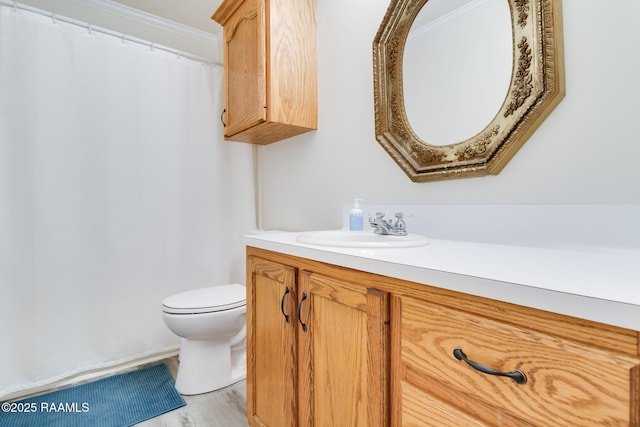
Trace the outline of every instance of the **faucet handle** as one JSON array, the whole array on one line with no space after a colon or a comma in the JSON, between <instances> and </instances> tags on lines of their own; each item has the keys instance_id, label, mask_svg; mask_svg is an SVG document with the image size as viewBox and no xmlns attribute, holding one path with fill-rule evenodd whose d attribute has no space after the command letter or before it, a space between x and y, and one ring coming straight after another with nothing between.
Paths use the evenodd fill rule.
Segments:
<instances>
[{"instance_id":1,"label":"faucet handle","mask_svg":"<svg viewBox=\"0 0 640 427\"><path fill-rule=\"evenodd\" d=\"M406 229L406 223L404 220L404 213L400 212L401 213L395 213L396 221L394 227L396 231L405 231Z\"/></svg>"},{"instance_id":2,"label":"faucet handle","mask_svg":"<svg viewBox=\"0 0 640 427\"><path fill-rule=\"evenodd\" d=\"M370 213L369 214L369 221L370 223L374 222L378 222L382 220L385 215L385 213L381 212L377 212L376 211L375 216Z\"/></svg>"}]
</instances>

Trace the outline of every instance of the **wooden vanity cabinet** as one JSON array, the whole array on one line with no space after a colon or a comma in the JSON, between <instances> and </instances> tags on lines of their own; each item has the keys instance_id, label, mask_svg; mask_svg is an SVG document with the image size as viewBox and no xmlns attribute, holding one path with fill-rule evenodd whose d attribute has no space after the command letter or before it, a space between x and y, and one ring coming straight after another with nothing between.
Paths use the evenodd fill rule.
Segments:
<instances>
[{"instance_id":1,"label":"wooden vanity cabinet","mask_svg":"<svg viewBox=\"0 0 640 427\"><path fill-rule=\"evenodd\" d=\"M258 144L267 144L317 129L317 72L315 0L225 0L211 18L223 26L224 88L225 107L222 115L225 139Z\"/></svg>"},{"instance_id":2,"label":"wooden vanity cabinet","mask_svg":"<svg viewBox=\"0 0 640 427\"><path fill-rule=\"evenodd\" d=\"M249 255L247 259L247 281L248 289L247 312L247 414L251 426L367 426L388 424L388 386L389 360L388 293L362 286L289 265L272 253L268 258Z\"/></svg>"},{"instance_id":3,"label":"wooden vanity cabinet","mask_svg":"<svg viewBox=\"0 0 640 427\"><path fill-rule=\"evenodd\" d=\"M248 379L247 402L250 425L259 426L449 426L640 426L640 332L452 291L249 247L248 252ZM471 364L496 371L487 375L454 356L454 350L459 348ZM519 371L522 375L503 376ZM287 324L283 312L290 316Z\"/></svg>"},{"instance_id":4,"label":"wooden vanity cabinet","mask_svg":"<svg viewBox=\"0 0 640 427\"><path fill-rule=\"evenodd\" d=\"M638 356L638 333L563 316L478 298L453 299L450 295L434 293L393 299L392 334L394 381L394 425L419 425L439 427L445 425L510 426L640 426L640 360ZM456 348L472 362L481 364L480 369L490 368L495 374L482 373L454 355Z\"/></svg>"}]
</instances>

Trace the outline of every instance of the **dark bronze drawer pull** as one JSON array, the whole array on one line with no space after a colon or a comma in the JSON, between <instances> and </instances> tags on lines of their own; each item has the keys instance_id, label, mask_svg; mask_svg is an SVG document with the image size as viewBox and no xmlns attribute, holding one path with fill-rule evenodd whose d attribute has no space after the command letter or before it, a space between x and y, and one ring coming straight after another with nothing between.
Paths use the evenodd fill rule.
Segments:
<instances>
[{"instance_id":1,"label":"dark bronze drawer pull","mask_svg":"<svg viewBox=\"0 0 640 427\"><path fill-rule=\"evenodd\" d=\"M285 323L289 323L289 316L285 313L284 308L284 304L286 295L289 294L290 290L288 286L287 287L286 285L284 294L282 296L280 304L281 311L285 319Z\"/></svg>"},{"instance_id":2,"label":"dark bronze drawer pull","mask_svg":"<svg viewBox=\"0 0 640 427\"><path fill-rule=\"evenodd\" d=\"M453 354L456 359L461 360L465 362L473 368L483 373L491 375L508 377L512 379L519 384L524 384L527 382L527 378L525 374L519 370L514 371L510 372L504 372L496 371L492 369L471 360L467 358L466 354L459 348L453 349Z\"/></svg>"},{"instance_id":3,"label":"dark bronze drawer pull","mask_svg":"<svg viewBox=\"0 0 640 427\"><path fill-rule=\"evenodd\" d=\"M303 332L307 332L307 325L301 321L301 308L302 304L307 297L307 293L303 291L301 299L299 303L297 312L299 323L301 324Z\"/></svg>"}]
</instances>

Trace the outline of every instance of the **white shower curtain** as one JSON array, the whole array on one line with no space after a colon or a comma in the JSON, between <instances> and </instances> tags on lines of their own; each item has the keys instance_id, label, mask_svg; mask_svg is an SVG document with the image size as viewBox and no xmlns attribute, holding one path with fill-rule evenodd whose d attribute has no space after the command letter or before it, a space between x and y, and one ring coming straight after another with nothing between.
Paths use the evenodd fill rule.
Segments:
<instances>
[{"instance_id":1,"label":"white shower curtain","mask_svg":"<svg viewBox=\"0 0 640 427\"><path fill-rule=\"evenodd\" d=\"M221 69L29 12L0 7L0 397L78 373L153 354L175 346L179 342L162 324L160 304L164 296L184 290L232 281L244 282L240 235L255 227L251 147L222 141L220 123Z\"/></svg>"}]
</instances>

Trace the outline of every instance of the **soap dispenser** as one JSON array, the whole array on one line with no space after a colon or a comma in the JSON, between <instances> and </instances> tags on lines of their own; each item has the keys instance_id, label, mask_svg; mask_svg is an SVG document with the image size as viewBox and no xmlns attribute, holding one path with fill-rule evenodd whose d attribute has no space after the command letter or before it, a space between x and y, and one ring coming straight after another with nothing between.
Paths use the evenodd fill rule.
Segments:
<instances>
[{"instance_id":1,"label":"soap dispenser","mask_svg":"<svg viewBox=\"0 0 640 427\"><path fill-rule=\"evenodd\" d=\"M349 221L349 231L364 231L364 223L363 212L360 207L360 203L363 199L355 199L353 207L350 212Z\"/></svg>"}]
</instances>

